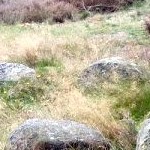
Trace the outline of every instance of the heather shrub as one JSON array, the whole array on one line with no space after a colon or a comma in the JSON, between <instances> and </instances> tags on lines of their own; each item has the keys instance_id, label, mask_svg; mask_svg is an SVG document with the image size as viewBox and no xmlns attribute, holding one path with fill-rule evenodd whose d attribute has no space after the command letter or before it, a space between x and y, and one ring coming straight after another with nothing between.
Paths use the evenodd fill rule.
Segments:
<instances>
[{"instance_id":1,"label":"heather shrub","mask_svg":"<svg viewBox=\"0 0 150 150\"><path fill-rule=\"evenodd\" d=\"M16 0L11 1L7 0L0 3L0 22L2 23L13 24L17 22L22 23L38 22L40 23L44 21L52 21L61 22L61 23L65 21L65 19L73 19L74 14L76 11L76 9L72 6L74 5L64 2L60 2L53 0L46 0L42 1L38 0Z\"/></svg>"},{"instance_id":2,"label":"heather shrub","mask_svg":"<svg viewBox=\"0 0 150 150\"><path fill-rule=\"evenodd\" d=\"M50 6L50 8L48 10L51 15L51 12L53 16L52 17L52 18L54 22L58 22L62 23L66 20L64 19L68 19L73 20L74 19L74 15L76 11L77 13L77 9L71 4L61 1L62 2L57 2L57 3L53 5L53 7Z\"/></svg>"},{"instance_id":3,"label":"heather shrub","mask_svg":"<svg viewBox=\"0 0 150 150\"><path fill-rule=\"evenodd\" d=\"M68 2L72 4L82 10L86 9L90 11L107 11L107 12L118 10L123 7L129 5L130 5L134 2L140 1L138 0L81 0L83 1L79 0L64 0L62 1ZM58 0L61 1L63 0Z\"/></svg>"},{"instance_id":4,"label":"heather shrub","mask_svg":"<svg viewBox=\"0 0 150 150\"><path fill-rule=\"evenodd\" d=\"M46 21L53 22L58 22L63 23L66 19L73 20L77 11L86 11L111 12L117 10L123 7L124 6L131 4L135 2L140 0L85 0L79 1L81 0L0 0L0 22L2 23L13 24L17 22L22 23L40 22L39 23Z\"/></svg>"}]
</instances>

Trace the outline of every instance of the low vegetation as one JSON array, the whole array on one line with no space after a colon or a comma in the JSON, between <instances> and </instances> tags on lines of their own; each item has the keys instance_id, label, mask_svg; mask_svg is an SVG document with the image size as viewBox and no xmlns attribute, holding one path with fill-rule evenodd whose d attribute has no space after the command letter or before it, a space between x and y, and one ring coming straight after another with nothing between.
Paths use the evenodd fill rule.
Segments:
<instances>
[{"instance_id":1,"label":"low vegetation","mask_svg":"<svg viewBox=\"0 0 150 150\"><path fill-rule=\"evenodd\" d=\"M49 22L51 25L53 22L57 22L62 23L66 21L64 20L78 20L84 18L85 18L90 15L92 11L97 12L110 12L122 9L122 7L124 7L133 4L133 2L139 2L139 0L115 0L111 1L103 0L82 0L84 1L76 0L42 0L44 1L38 0L1 0L0 3L0 22L3 23L9 24L20 23L27 23L36 22L40 23L45 22Z\"/></svg>"},{"instance_id":2,"label":"low vegetation","mask_svg":"<svg viewBox=\"0 0 150 150\"><path fill-rule=\"evenodd\" d=\"M97 11L102 11L100 12L104 11L105 13L105 11L109 12L118 10L122 8L123 7L128 6L136 2L140 2L137 0L111 0L112 1L106 0L82 0L84 1L76 0L64 0L62 1L68 2L72 4L81 10ZM61 1L63 0L58 0Z\"/></svg>"},{"instance_id":3,"label":"low vegetation","mask_svg":"<svg viewBox=\"0 0 150 150\"><path fill-rule=\"evenodd\" d=\"M135 88L131 88L126 89L126 96L124 96L124 93L120 93L118 99L116 103L115 109L118 110L118 107L120 111L124 109L126 109L132 114L130 114L134 120L138 123L147 117L148 114L149 116L149 104L150 96L149 98L150 94L149 83L143 85L141 85Z\"/></svg>"},{"instance_id":4,"label":"low vegetation","mask_svg":"<svg viewBox=\"0 0 150 150\"><path fill-rule=\"evenodd\" d=\"M9 1L5 1L1 4L0 5L0 22L8 24L13 24L18 22L23 23L37 22L41 23L45 21L47 21L50 23L54 22L58 22L63 23L66 19L70 19L73 20L74 14L77 11L75 7L72 5L68 3L62 1L58 2L53 0L46 0L42 1L38 0L15 0L11 1L7 0Z\"/></svg>"},{"instance_id":5,"label":"low vegetation","mask_svg":"<svg viewBox=\"0 0 150 150\"><path fill-rule=\"evenodd\" d=\"M115 150L130 150L135 149L136 131L140 122L145 118L149 116L149 107L150 93L149 82L138 84L134 83L130 84L126 83L117 85L105 83L102 84L98 91L92 90L84 90L78 86L77 80L81 72L90 64L99 59L114 56L119 56L132 61L143 67L146 71L150 71L150 38L148 33L145 29L145 18L149 13L149 8L150 4L149 0L135 4L128 9L122 10L112 13L98 14L92 15L87 19L76 22L68 22L61 24L50 25L48 21L64 22L65 19L74 19L74 13L80 9L73 4L65 1L56 3L47 0L32 2L28 0L24 1L23 0L9 1L2 0L0 6L0 23L15 24L13 25L0 24L0 30L1 34L0 41L0 60L5 61L16 62L25 64L35 69L37 73L36 80L31 80L23 79L14 83L0 84L0 133L1 137L0 142L0 149L4 149L6 139L12 130L25 120L31 118L42 118L67 119L76 121L87 124L101 131L109 140L112 144ZM134 131L127 125L131 119L135 124ZM84 5L88 11L89 5L85 0ZM147 29L149 32L149 22L146 22ZM121 120L126 120L127 124L123 122ZM40 24L34 22L44 22ZM52 15L47 16L48 12ZM92 2L98 2L96 0Z\"/></svg>"}]
</instances>

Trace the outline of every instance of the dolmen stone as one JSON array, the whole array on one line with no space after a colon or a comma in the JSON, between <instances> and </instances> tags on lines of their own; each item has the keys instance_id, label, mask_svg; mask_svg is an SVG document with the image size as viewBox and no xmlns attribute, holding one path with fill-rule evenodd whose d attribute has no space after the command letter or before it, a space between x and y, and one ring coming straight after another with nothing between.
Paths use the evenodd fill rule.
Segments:
<instances>
[{"instance_id":1,"label":"dolmen stone","mask_svg":"<svg viewBox=\"0 0 150 150\"><path fill-rule=\"evenodd\" d=\"M142 126L138 134L137 141L137 143L136 150L150 150L150 119L146 119L142 125Z\"/></svg>"},{"instance_id":2,"label":"dolmen stone","mask_svg":"<svg viewBox=\"0 0 150 150\"><path fill-rule=\"evenodd\" d=\"M79 82L80 84L88 87L89 86L91 86L99 84L106 81L109 82L115 83L122 80L133 80L137 81L144 80L146 76L145 75L142 68L135 64L120 57L110 57L112 58L108 58L102 59L92 64L84 70L83 71L80 76L79 78Z\"/></svg>"},{"instance_id":3,"label":"dolmen stone","mask_svg":"<svg viewBox=\"0 0 150 150\"><path fill-rule=\"evenodd\" d=\"M43 120L37 119L29 119L14 131L10 136L6 144L5 150L68 150L66 149L71 150L71 149L78 150L110 150L111 148L110 144L109 143L100 132L97 131L92 128L88 127L85 125L77 122L66 120L53 120L41 119Z\"/></svg>"},{"instance_id":4,"label":"dolmen stone","mask_svg":"<svg viewBox=\"0 0 150 150\"><path fill-rule=\"evenodd\" d=\"M0 82L5 81L17 81L22 78L34 78L35 76L35 70L26 66L22 64L14 63L0 63Z\"/></svg>"}]
</instances>

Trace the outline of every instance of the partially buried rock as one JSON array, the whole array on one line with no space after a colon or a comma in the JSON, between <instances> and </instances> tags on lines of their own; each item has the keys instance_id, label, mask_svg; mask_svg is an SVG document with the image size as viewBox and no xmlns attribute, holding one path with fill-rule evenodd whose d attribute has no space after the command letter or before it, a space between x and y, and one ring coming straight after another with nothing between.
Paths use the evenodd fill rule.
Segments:
<instances>
[{"instance_id":1,"label":"partially buried rock","mask_svg":"<svg viewBox=\"0 0 150 150\"><path fill-rule=\"evenodd\" d=\"M67 150L71 149L82 150L109 150L111 149L110 145L106 140L101 133L91 128L90 128L83 124L78 123L73 121L65 120L58 120L60 121L54 120L49 120L43 119L45 120L35 119L31 119L29 120L28 120L12 133L9 139L5 148L5 150Z\"/></svg>"},{"instance_id":2,"label":"partially buried rock","mask_svg":"<svg viewBox=\"0 0 150 150\"><path fill-rule=\"evenodd\" d=\"M35 70L28 67L22 64L14 63L0 63L0 80L1 82L6 81L17 81L22 78L34 78L35 76Z\"/></svg>"},{"instance_id":3,"label":"partially buried rock","mask_svg":"<svg viewBox=\"0 0 150 150\"><path fill-rule=\"evenodd\" d=\"M136 150L150 150L150 119L146 119L148 120L145 120L139 132L137 139L137 143Z\"/></svg>"},{"instance_id":4,"label":"partially buried rock","mask_svg":"<svg viewBox=\"0 0 150 150\"><path fill-rule=\"evenodd\" d=\"M145 74L144 74L142 69L135 64L126 60L125 60L120 57L111 57L113 58L108 58L102 59L92 64L86 69L83 71L80 77L79 82L83 85L89 87L87 86L91 86L99 84L106 81L109 82L115 83L119 81L127 79L128 80L140 81L145 79Z\"/></svg>"}]
</instances>

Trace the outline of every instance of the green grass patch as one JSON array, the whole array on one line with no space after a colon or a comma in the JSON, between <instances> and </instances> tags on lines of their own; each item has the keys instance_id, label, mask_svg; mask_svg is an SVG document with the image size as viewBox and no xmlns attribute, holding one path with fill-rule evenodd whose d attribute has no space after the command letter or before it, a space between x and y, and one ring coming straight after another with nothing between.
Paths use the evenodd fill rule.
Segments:
<instances>
[{"instance_id":1,"label":"green grass patch","mask_svg":"<svg viewBox=\"0 0 150 150\"><path fill-rule=\"evenodd\" d=\"M145 82L140 82L140 83L125 81L123 82L119 82L115 84L105 83L101 83L101 85L96 87L90 87L86 88L82 87L81 89L82 91L85 95L86 96L95 101L98 101L102 99L111 100L114 105L114 117L119 118L117 117L121 118L117 115L121 113L117 113L123 111L121 110L125 110L129 111L132 117L136 122L140 122L149 114L150 110L150 84Z\"/></svg>"},{"instance_id":2,"label":"green grass patch","mask_svg":"<svg viewBox=\"0 0 150 150\"><path fill-rule=\"evenodd\" d=\"M39 72L44 72L52 70L50 69L55 69L56 71L61 72L64 68L64 67L61 61L57 59L52 57L51 59L46 59L48 58L41 59L36 62L35 67Z\"/></svg>"},{"instance_id":3,"label":"green grass patch","mask_svg":"<svg viewBox=\"0 0 150 150\"><path fill-rule=\"evenodd\" d=\"M116 110L121 109L127 109L131 114L133 119L138 122L142 121L146 115L148 115L150 111L150 87L149 82L148 84L144 84L139 86L138 88L133 91L132 89L130 90L128 89L121 94L123 95L119 95L118 99L117 100L117 104L116 102L115 108Z\"/></svg>"},{"instance_id":4,"label":"green grass patch","mask_svg":"<svg viewBox=\"0 0 150 150\"><path fill-rule=\"evenodd\" d=\"M150 85L148 85L142 88L141 89L137 96L133 101L133 103L134 103L130 109L133 117L136 121L139 121L143 119L150 111Z\"/></svg>"},{"instance_id":5,"label":"green grass patch","mask_svg":"<svg viewBox=\"0 0 150 150\"><path fill-rule=\"evenodd\" d=\"M33 80L23 79L17 82L8 82L2 85L1 85L0 89L0 93L1 97L0 100L2 100L9 108L14 109L18 109L16 110L22 109L25 107L29 107L46 99L46 95L48 90L49 92L49 93L55 88L55 84L52 82L48 80L42 76L40 78Z\"/></svg>"}]
</instances>

